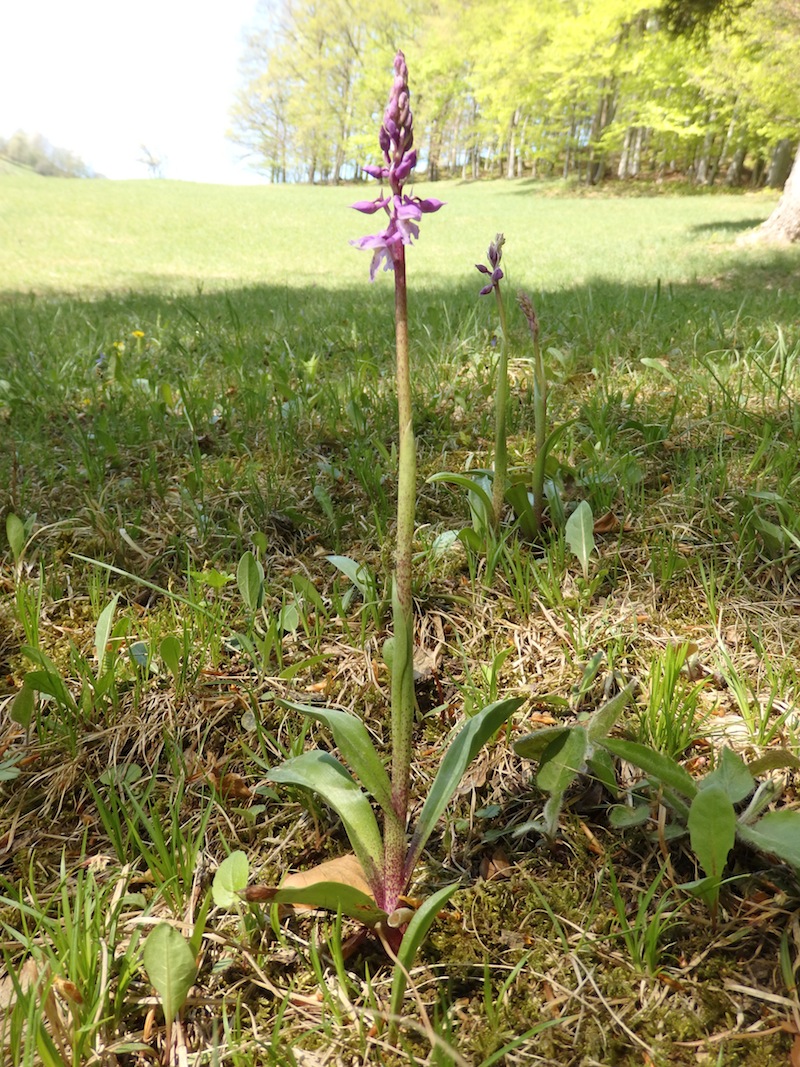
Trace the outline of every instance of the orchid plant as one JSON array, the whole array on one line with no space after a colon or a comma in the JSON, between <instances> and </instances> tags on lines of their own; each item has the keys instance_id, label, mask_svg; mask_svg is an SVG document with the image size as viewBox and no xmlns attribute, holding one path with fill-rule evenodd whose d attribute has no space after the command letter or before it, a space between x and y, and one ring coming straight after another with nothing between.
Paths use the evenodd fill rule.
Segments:
<instances>
[{"instance_id":1,"label":"orchid plant","mask_svg":"<svg viewBox=\"0 0 800 1067\"><path fill-rule=\"evenodd\" d=\"M485 296L494 293L500 328L500 346L496 370L494 466L492 471L471 471L467 473L439 472L429 477L429 482L451 483L466 491L473 520L473 528L462 532L461 539L469 546L477 550L499 537L504 502L508 502L514 510L521 530L526 537L533 539L539 535L542 523L546 464L551 447L565 427L561 426L547 437L547 385L539 338L539 323L531 298L521 290L518 294L518 302L530 329L533 347L534 414L536 455L530 492L522 481L508 474L507 415L509 393L508 372L508 335L506 311L501 281L505 278L501 263L505 237L501 232L489 246L487 253L488 263L477 263L476 268L486 279L478 295Z\"/></svg>"},{"instance_id":2,"label":"orchid plant","mask_svg":"<svg viewBox=\"0 0 800 1067\"><path fill-rule=\"evenodd\" d=\"M399 432L397 527L392 603L393 633L390 661L391 679L391 767L389 773L362 719L348 711L290 703L286 705L328 726L343 761L322 750L310 750L272 770L267 777L274 782L313 790L341 817L358 863L322 864L317 879L306 872L304 887L291 886L248 894L248 898L306 904L341 911L376 931L387 950L400 960L392 1002L394 1007L402 996L405 971L426 930L456 886L444 887L416 910L404 896L424 847L473 758L523 701L513 698L495 702L469 718L450 743L410 836L408 831L415 699L413 678L414 618L412 594L412 552L415 520L416 462L409 353L405 250L419 234L420 218L443 207L441 201L408 195L404 186L418 158L413 147L413 119L409 104L408 72L402 51L394 58L394 80L378 138L384 163L364 168L369 175L389 185L374 201L361 201L352 206L367 215L383 210L389 219L383 231L351 242L358 248L373 252L369 276L373 281L380 266L395 273L396 372ZM376 804L382 815L382 832L374 810Z\"/></svg>"}]
</instances>

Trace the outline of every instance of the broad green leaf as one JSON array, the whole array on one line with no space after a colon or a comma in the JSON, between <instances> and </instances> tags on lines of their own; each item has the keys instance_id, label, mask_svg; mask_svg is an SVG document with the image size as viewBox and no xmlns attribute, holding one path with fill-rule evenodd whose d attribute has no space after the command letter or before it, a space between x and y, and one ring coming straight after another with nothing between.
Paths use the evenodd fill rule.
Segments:
<instances>
[{"instance_id":1,"label":"broad green leaf","mask_svg":"<svg viewBox=\"0 0 800 1067\"><path fill-rule=\"evenodd\" d=\"M587 759L587 770L610 794L615 796L618 792L618 785L614 763L610 753L603 748L597 748L592 756Z\"/></svg>"},{"instance_id":2,"label":"broad green leaf","mask_svg":"<svg viewBox=\"0 0 800 1067\"><path fill-rule=\"evenodd\" d=\"M748 770L754 779L772 770L790 767L795 770L800 770L800 760L796 755L785 749L774 749L768 751L748 764Z\"/></svg>"},{"instance_id":3,"label":"broad green leaf","mask_svg":"<svg viewBox=\"0 0 800 1067\"><path fill-rule=\"evenodd\" d=\"M733 805L738 803L746 797L753 791L755 784L753 776L740 757L727 746L722 749L719 765L698 783L699 790L704 791L713 787L721 787Z\"/></svg>"},{"instance_id":4,"label":"broad green leaf","mask_svg":"<svg viewBox=\"0 0 800 1067\"><path fill-rule=\"evenodd\" d=\"M9 716L11 720L27 730L30 726L36 703L36 689L23 684L13 698L9 706Z\"/></svg>"},{"instance_id":5,"label":"broad green leaf","mask_svg":"<svg viewBox=\"0 0 800 1067\"><path fill-rule=\"evenodd\" d=\"M513 743L513 747L517 754L526 759L539 760L543 752L554 739L568 732L572 728L568 726L547 726L536 730L519 738Z\"/></svg>"},{"instance_id":6,"label":"broad green leaf","mask_svg":"<svg viewBox=\"0 0 800 1067\"><path fill-rule=\"evenodd\" d=\"M579 725L571 728L559 737L553 739L542 754L536 781L537 787L546 792L561 795L584 767L588 745L588 738L585 729Z\"/></svg>"},{"instance_id":7,"label":"broad green leaf","mask_svg":"<svg viewBox=\"0 0 800 1067\"><path fill-rule=\"evenodd\" d=\"M765 853L774 855L795 868L800 869L800 811L782 810L767 813L753 825L737 825L737 835L741 840Z\"/></svg>"},{"instance_id":8,"label":"broad green leaf","mask_svg":"<svg viewBox=\"0 0 800 1067\"><path fill-rule=\"evenodd\" d=\"M342 764L327 753L316 749L289 760L268 772L267 778L273 782L304 787L317 793L341 818L354 851L361 864L369 884L377 889L380 885L383 862L383 842L375 817L368 799Z\"/></svg>"},{"instance_id":9,"label":"broad green leaf","mask_svg":"<svg viewBox=\"0 0 800 1067\"><path fill-rule=\"evenodd\" d=\"M632 697L638 685L638 679L633 679L628 685L593 713L585 725L586 731L590 742L596 743L608 735Z\"/></svg>"},{"instance_id":10,"label":"broad green leaf","mask_svg":"<svg viewBox=\"0 0 800 1067\"><path fill-rule=\"evenodd\" d=\"M171 1023L183 1005L195 979L197 970L194 956L185 938L171 925L162 922L154 928L147 938L143 952L143 963L150 982L160 997L166 1022Z\"/></svg>"},{"instance_id":11,"label":"broad green leaf","mask_svg":"<svg viewBox=\"0 0 800 1067\"><path fill-rule=\"evenodd\" d=\"M539 532L535 518L533 507L533 496L525 484L518 482L507 487L505 493L505 499L511 505L517 520L519 528L526 540L533 540L537 537Z\"/></svg>"},{"instance_id":12,"label":"broad green leaf","mask_svg":"<svg viewBox=\"0 0 800 1067\"><path fill-rule=\"evenodd\" d=\"M181 661L182 647L180 642L176 636L169 634L162 639L159 646L159 653L163 662L176 680L179 679L181 671Z\"/></svg>"},{"instance_id":13,"label":"broad green leaf","mask_svg":"<svg viewBox=\"0 0 800 1067\"><path fill-rule=\"evenodd\" d=\"M249 863L246 855L241 849L233 852L222 861L215 874L212 885L212 894L214 902L218 907L227 908L233 907L241 902L240 891L246 888L249 877Z\"/></svg>"},{"instance_id":14,"label":"broad green leaf","mask_svg":"<svg viewBox=\"0 0 800 1067\"><path fill-rule=\"evenodd\" d=\"M649 777L655 779L686 797L693 798L698 792L697 785L685 769L668 757L639 743L616 738L606 738L600 743L614 755L627 761L638 767Z\"/></svg>"},{"instance_id":15,"label":"broad green leaf","mask_svg":"<svg viewBox=\"0 0 800 1067\"><path fill-rule=\"evenodd\" d=\"M338 555L330 555L325 558L349 579L361 595L365 602L374 602L377 597L377 591L375 579L368 567L364 564L356 561L349 557Z\"/></svg>"},{"instance_id":16,"label":"broad green leaf","mask_svg":"<svg viewBox=\"0 0 800 1067\"><path fill-rule=\"evenodd\" d=\"M344 914L371 927L387 920L387 913L378 907L370 896L353 887L340 882L331 881L316 883L307 887L279 888L270 892L269 899L275 903L299 904Z\"/></svg>"},{"instance_id":17,"label":"broad green leaf","mask_svg":"<svg viewBox=\"0 0 800 1067\"><path fill-rule=\"evenodd\" d=\"M76 703L53 664L52 670L46 669L28 672L23 679L23 685L40 693L53 697L61 707L76 710Z\"/></svg>"},{"instance_id":18,"label":"broad green leaf","mask_svg":"<svg viewBox=\"0 0 800 1067\"><path fill-rule=\"evenodd\" d=\"M18 563L22 556L25 547L26 539L25 526L21 519L14 513L8 513L6 520L6 529L7 539L15 562Z\"/></svg>"},{"instance_id":19,"label":"broad green leaf","mask_svg":"<svg viewBox=\"0 0 800 1067\"><path fill-rule=\"evenodd\" d=\"M476 528L480 533L484 533L493 513L493 508L491 495L486 486L486 476L473 476L456 472L438 472L427 478L427 483L446 483L454 485L466 491L473 523Z\"/></svg>"},{"instance_id":20,"label":"broad green leaf","mask_svg":"<svg viewBox=\"0 0 800 1067\"><path fill-rule=\"evenodd\" d=\"M736 813L723 785L713 784L708 787L698 791L689 808L688 825L691 846L701 866L708 877L717 881L721 879L728 855L734 844L736 829Z\"/></svg>"},{"instance_id":21,"label":"broad green leaf","mask_svg":"<svg viewBox=\"0 0 800 1067\"><path fill-rule=\"evenodd\" d=\"M395 1017L400 1017L409 973L414 963L416 955L430 928L440 911L447 903L458 888L458 884L452 884L441 889L425 900L413 915L405 932L398 953L398 961L400 965L394 971L390 1002L390 1014Z\"/></svg>"},{"instance_id":22,"label":"broad green leaf","mask_svg":"<svg viewBox=\"0 0 800 1067\"><path fill-rule=\"evenodd\" d=\"M647 821L650 816L650 809L648 804L639 804L631 807L626 805L614 805L609 810L609 823L614 828L621 829L641 825Z\"/></svg>"},{"instance_id":23,"label":"broad green leaf","mask_svg":"<svg viewBox=\"0 0 800 1067\"><path fill-rule=\"evenodd\" d=\"M468 766L483 746L523 702L523 698L507 698L487 706L468 720L456 736L445 753L421 813L409 846L406 863L405 876L409 879L425 843L432 832L439 818L458 787Z\"/></svg>"},{"instance_id":24,"label":"broad green leaf","mask_svg":"<svg viewBox=\"0 0 800 1067\"><path fill-rule=\"evenodd\" d=\"M595 548L595 543L593 531L594 521L592 510L588 502L583 500L568 518L565 528L565 536L567 543L580 562L584 577L588 579L589 563L591 555Z\"/></svg>"},{"instance_id":25,"label":"broad green leaf","mask_svg":"<svg viewBox=\"0 0 800 1067\"><path fill-rule=\"evenodd\" d=\"M322 721L330 730L346 765L354 772L368 792L376 799L384 811L393 815L391 784L387 773L362 720L351 713L336 709L328 709L280 700L281 705Z\"/></svg>"},{"instance_id":26,"label":"broad green leaf","mask_svg":"<svg viewBox=\"0 0 800 1067\"><path fill-rule=\"evenodd\" d=\"M112 630L114 616L119 598L119 593L116 593L99 615L95 629L95 651L98 667L98 678L104 672L108 645Z\"/></svg>"},{"instance_id":27,"label":"broad green leaf","mask_svg":"<svg viewBox=\"0 0 800 1067\"><path fill-rule=\"evenodd\" d=\"M263 602L264 588L264 568L251 551L246 551L240 559L237 569L237 584L244 603L251 612L259 610Z\"/></svg>"}]
</instances>

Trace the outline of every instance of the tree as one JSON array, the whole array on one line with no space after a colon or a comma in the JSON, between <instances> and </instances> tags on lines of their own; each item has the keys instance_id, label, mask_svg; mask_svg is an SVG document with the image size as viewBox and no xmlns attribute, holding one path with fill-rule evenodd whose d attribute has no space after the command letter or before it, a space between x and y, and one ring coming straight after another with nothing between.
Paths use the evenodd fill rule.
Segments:
<instances>
[{"instance_id":1,"label":"tree","mask_svg":"<svg viewBox=\"0 0 800 1067\"><path fill-rule=\"evenodd\" d=\"M664 9L675 33L706 33L715 20L722 19L729 33L741 32L748 18L754 18L756 32L766 24L774 31L764 35L764 65L751 68L762 74L766 72L779 116L789 123L789 114L780 115L789 97L794 96L795 109L791 117L794 135L790 142L797 140L797 58L800 53L800 0L667 0ZM780 201L770 216L762 225L742 238L742 243L766 242L789 243L800 240L800 144L798 144L791 170L785 184ZM795 72L785 66L793 57Z\"/></svg>"}]
</instances>

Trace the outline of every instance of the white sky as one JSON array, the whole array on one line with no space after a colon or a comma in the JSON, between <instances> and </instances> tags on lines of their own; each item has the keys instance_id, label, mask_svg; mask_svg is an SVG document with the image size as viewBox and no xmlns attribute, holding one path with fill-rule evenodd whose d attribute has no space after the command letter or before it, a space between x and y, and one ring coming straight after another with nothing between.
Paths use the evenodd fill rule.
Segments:
<instances>
[{"instance_id":1,"label":"white sky","mask_svg":"<svg viewBox=\"0 0 800 1067\"><path fill-rule=\"evenodd\" d=\"M42 134L51 144L72 151L97 172L111 178L146 178L148 169L140 162L142 144L165 160L164 177L183 180L234 183L258 181L254 171L238 158L242 152L224 137L230 124L229 110L241 81L238 65L244 49L244 33L255 25L256 0L0 0L0 135L7 138L18 129Z\"/></svg>"}]
</instances>

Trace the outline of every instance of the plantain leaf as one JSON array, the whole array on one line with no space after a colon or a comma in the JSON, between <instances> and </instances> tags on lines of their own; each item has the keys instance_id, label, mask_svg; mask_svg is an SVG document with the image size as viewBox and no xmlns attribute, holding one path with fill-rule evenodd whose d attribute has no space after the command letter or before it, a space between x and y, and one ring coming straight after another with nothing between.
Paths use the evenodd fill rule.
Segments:
<instances>
[{"instance_id":1,"label":"plantain leaf","mask_svg":"<svg viewBox=\"0 0 800 1067\"><path fill-rule=\"evenodd\" d=\"M330 555L325 558L347 577L359 592L363 600L367 603L371 603L377 600L377 587L375 578L366 564L358 562L347 556L335 555Z\"/></svg>"},{"instance_id":2,"label":"plantain leaf","mask_svg":"<svg viewBox=\"0 0 800 1067\"><path fill-rule=\"evenodd\" d=\"M775 855L781 860L800 870L800 811L781 810L766 813L753 825L737 825L737 834L740 839L764 853Z\"/></svg>"},{"instance_id":3,"label":"plantain leaf","mask_svg":"<svg viewBox=\"0 0 800 1067\"><path fill-rule=\"evenodd\" d=\"M113 626L113 620L120 593L116 593L100 614L95 627L95 650L97 662L97 679L104 673L108 645Z\"/></svg>"},{"instance_id":4,"label":"plantain leaf","mask_svg":"<svg viewBox=\"0 0 800 1067\"><path fill-rule=\"evenodd\" d=\"M731 801L722 785L713 784L697 792L689 809L688 824L691 846L706 875L716 883L720 881L730 851L734 844L736 829L736 815Z\"/></svg>"},{"instance_id":5,"label":"plantain leaf","mask_svg":"<svg viewBox=\"0 0 800 1067\"><path fill-rule=\"evenodd\" d=\"M240 559L237 568L237 584L244 603L251 612L257 611L263 603L264 587L264 568L251 551L246 551Z\"/></svg>"},{"instance_id":6,"label":"plantain leaf","mask_svg":"<svg viewBox=\"0 0 800 1067\"><path fill-rule=\"evenodd\" d=\"M355 715L339 709L325 709L284 700L278 700L280 705L317 719L328 727L345 762L359 778L362 784L387 814L394 815L389 777L362 720Z\"/></svg>"},{"instance_id":7,"label":"plantain leaf","mask_svg":"<svg viewBox=\"0 0 800 1067\"><path fill-rule=\"evenodd\" d=\"M166 1023L170 1024L179 1012L195 980L197 970L194 956L188 943L178 930L167 923L161 922L153 929L146 940L143 952L143 963L149 979L161 1000Z\"/></svg>"},{"instance_id":8,"label":"plantain leaf","mask_svg":"<svg viewBox=\"0 0 800 1067\"><path fill-rule=\"evenodd\" d=\"M536 777L536 784L543 791L558 795L562 794L584 767L588 746L587 730L580 726L574 726L552 740L542 754L540 762L540 768Z\"/></svg>"},{"instance_id":9,"label":"plantain leaf","mask_svg":"<svg viewBox=\"0 0 800 1067\"><path fill-rule=\"evenodd\" d=\"M580 562L585 580L588 579L589 561L591 554L595 548L595 543L593 530L594 520L591 506L583 499L567 520L565 528L565 536L567 543Z\"/></svg>"},{"instance_id":10,"label":"plantain leaf","mask_svg":"<svg viewBox=\"0 0 800 1067\"><path fill-rule=\"evenodd\" d=\"M212 894L215 905L224 908L230 908L239 903L241 899L239 894L247 885L249 874L249 863L246 855L241 849L233 852L221 862L215 874L212 885Z\"/></svg>"},{"instance_id":11,"label":"plantain leaf","mask_svg":"<svg viewBox=\"0 0 800 1067\"><path fill-rule=\"evenodd\" d=\"M517 754L527 759L539 760L542 754L548 746L555 738L568 732L571 728L567 726L548 726L543 727L523 736L513 743L513 747Z\"/></svg>"},{"instance_id":12,"label":"plantain leaf","mask_svg":"<svg viewBox=\"0 0 800 1067\"><path fill-rule=\"evenodd\" d=\"M632 697L634 692L638 685L638 679L634 678L628 685L593 713L586 724L586 730L590 742L599 742L608 735Z\"/></svg>"},{"instance_id":13,"label":"plantain leaf","mask_svg":"<svg viewBox=\"0 0 800 1067\"><path fill-rule=\"evenodd\" d=\"M30 726L36 705L36 689L23 684L12 699L9 708L9 719L27 730Z\"/></svg>"},{"instance_id":14,"label":"plantain leaf","mask_svg":"<svg viewBox=\"0 0 800 1067\"><path fill-rule=\"evenodd\" d=\"M423 808L409 846L404 874L408 881L425 843L432 832L439 818L458 787L467 768L477 753L515 710L524 702L523 698L507 698L489 705L467 720L446 751Z\"/></svg>"},{"instance_id":15,"label":"plantain leaf","mask_svg":"<svg viewBox=\"0 0 800 1067\"><path fill-rule=\"evenodd\" d=\"M381 887L383 870L383 841L369 800L340 762L327 753L317 750L312 750L292 759L269 771L266 777L273 782L300 786L316 792L341 818L353 849L361 864L368 882L376 893Z\"/></svg>"},{"instance_id":16,"label":"plantain leaf","mask_svg":"<svg viewBox=\"0 0 800 1067\"><path fill-rule=\"evenodd\" d=\"M752 774L743 761L732 749L726 746L722 750L719 762L715 769L703 778L698 787L701 792L713 787L721 787L731 803L736 804L746 798L754 789L755 782Z\"/></svg>"},{"instance_id":17,"label":"plantain leaf","mask_svg":"<svg viewBox=\"0 0 800 1067\"><path fill-rule=\"evenodd\" d=\"M7 538L15 563L19 563L25 547L26 541L26 533L24 523L16 514L9 512L6 519L6 532Z\"/></svg>"},{"instance_id":18,"label":"plantain leaf","mask_svg":"<svg viewBox=\"0 0 800 1067\"><path fill-rule=\"evenodd\" d=\"M686 797L693 798L698 792L697 786L687 771L672 759L639 743L616 738L606 738L601 745L614 755L631 763L644 771L647 776L656 779L664 785Z\"/></svg>"}]
</instances>

